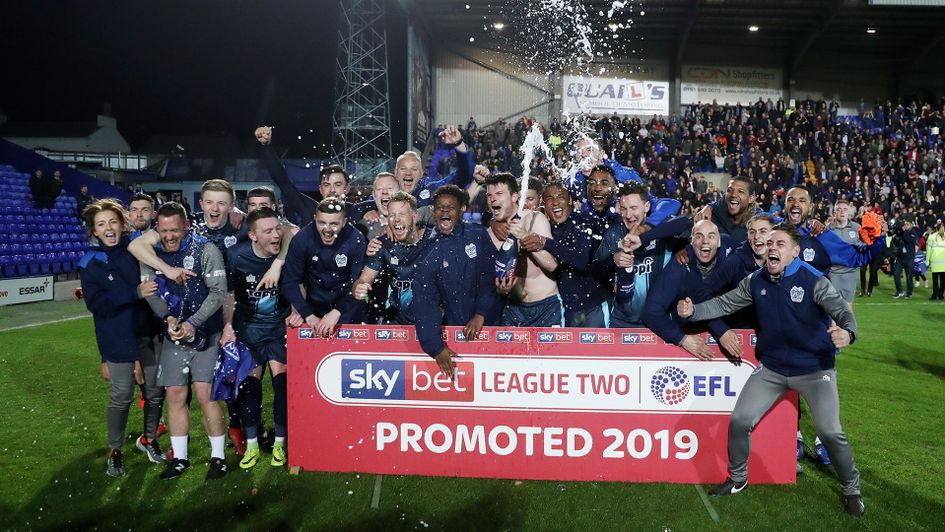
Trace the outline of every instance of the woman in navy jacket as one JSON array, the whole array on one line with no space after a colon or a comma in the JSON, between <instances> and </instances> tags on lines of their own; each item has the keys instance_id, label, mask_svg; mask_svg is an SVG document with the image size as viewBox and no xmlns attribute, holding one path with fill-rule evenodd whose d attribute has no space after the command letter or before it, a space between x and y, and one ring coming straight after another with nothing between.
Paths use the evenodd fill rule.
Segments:
<instances>
[{"instance_id":1,"label":"woman in navy jacket","mask_svg":"<svg viewBox=\"0 0 945 532\"><path fill-rule=\"evenodd\" d=\"M101 376L110 382L111 391L107 414L109 446L106 473L111 476L123 476L121 448L125 435L128 415L136 384L144 384L145 405L145 436L148 440L143 449L152 461L163 461L163 454L157 446L156 431L163 402L163 389L154 385L157 357L155 350L153 317L144 298L154 293L157 287L155 282L139 282L140 276L138 262L127 250L130 227L125 209L115 199L95 200L83 210L82 218L93 245L80 262L80 279L86 306L93 315L96 337L101 357Z\"/></svg>"}]
</instances>

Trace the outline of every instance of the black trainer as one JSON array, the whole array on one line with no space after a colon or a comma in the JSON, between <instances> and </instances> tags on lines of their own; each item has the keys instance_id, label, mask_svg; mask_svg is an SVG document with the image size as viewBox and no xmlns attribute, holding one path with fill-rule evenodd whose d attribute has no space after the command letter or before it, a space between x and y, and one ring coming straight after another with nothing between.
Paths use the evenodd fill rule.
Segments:
<instances>
[{"instance_id":1,"label":"black trainer","mask_svg":"<svg viewBox=\"0 0 945 532\"><path fill-rule=\"evenodd\" d=\"M709 495L714 496L724 496L736 494L747 489L748 484L747 480L741 483L734 482L731 478L727 478L725 482L716 486L709 491Z\"/></svg>"},{"instance_id":2,"label":"black trainer","mask_svg":"<svg viewBox=\"0 0 945 532\"><path fill-rule=\"evenodd\" d=\"M206 480L213 480L221 478L225 476L227 472L226 460L222 458L211 458L208 471L206 476Z\"/></svg>"},{"instance_id":3,"label":"black trainer","mask_svg":"<svg viewBox=\"0 0 945 532\"><path fill-rule=\"evenodd\" d=\"M106 473L108 476L115 477L119 477L125 475L123 467L121 450L116 448L111 448L108 453Z\"/></svg>"},{"instance_id":4,"label":"black trainer","mask_svg":"<svg viewBox=\"0 0 945 532\"><path fill-rule=\"evenodd\" d=\"M164 470L159 477L164 480L176 478L181 475L184 471L190 467L190 463L187 459L175 459L168 461Z\"/></svg>"},{"instance_id":5,"label":"black trainer","mask_svg":"<svg viewBox=\"0 0 945 532\"><path fill-rule=\"evenodd\" d=\"M846 495L844 498L844 507L846 512L851 515L857 517L864 515L865 511L865 506L861 495L857 494L855 495Z\"/></svg>"}]
</instances>

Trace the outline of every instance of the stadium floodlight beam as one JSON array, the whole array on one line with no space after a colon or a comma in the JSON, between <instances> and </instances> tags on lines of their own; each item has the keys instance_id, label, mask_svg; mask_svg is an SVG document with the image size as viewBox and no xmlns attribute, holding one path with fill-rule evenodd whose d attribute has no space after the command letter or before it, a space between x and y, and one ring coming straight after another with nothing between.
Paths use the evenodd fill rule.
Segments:
<instances>
[{"instance_id":1,"label":"stadium floodlight beam","mask_svg":"<svg viewBox=\"0 0 945 532\"><path fill-rule=\"evenodd\" d=\"M875 34L877 33L877 29L876 28L871 26L866 29L866 33L869 34Z\"/></svg>"},{"instance_id":2,"label":"stadium floodlight beam","mask_svg":"<svg viewBox=\"0 0 945 532\"><path fill-rule=\"evenodd\" d=\"M756 32L760 30L759 26L755 25L751 25L747 27L750 32Z\"/></svg>"},{"instance_id":3,"label":"stadium floodlight beam","mask_svg":"<svg viewBox=\"0 0 945 532\"><path fill-rule=\"evenodd\" d=\"M342 0L338 33L338 51L336 67L336 85L333 127L332 156L355 176L372 179L376 173L389 170L392 146L390 123L390 103L385 25L383 0Z\"/></svg>"}]
</instances>

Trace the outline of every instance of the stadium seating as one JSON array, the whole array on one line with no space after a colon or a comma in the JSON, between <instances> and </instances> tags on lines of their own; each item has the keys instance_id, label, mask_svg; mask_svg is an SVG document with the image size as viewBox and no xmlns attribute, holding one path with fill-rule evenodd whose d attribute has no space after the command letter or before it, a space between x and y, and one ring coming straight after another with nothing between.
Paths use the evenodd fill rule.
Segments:
<instances>
[{"instance_id":1,"label":"stadium seating","mask_svg":"<svg viewBox=\"0 0 945 532\"><path fill-rule=\"evenodd\" d=\"M83 227L75 215L76 200L64 192L57 198L54 209L38 209L33 206L29 191L29 174L20 172L8 165L0 165L0 278L6 278L33 275L47 275L77 271L78 262L89 248Z\"/></svg>"}]
</instances>

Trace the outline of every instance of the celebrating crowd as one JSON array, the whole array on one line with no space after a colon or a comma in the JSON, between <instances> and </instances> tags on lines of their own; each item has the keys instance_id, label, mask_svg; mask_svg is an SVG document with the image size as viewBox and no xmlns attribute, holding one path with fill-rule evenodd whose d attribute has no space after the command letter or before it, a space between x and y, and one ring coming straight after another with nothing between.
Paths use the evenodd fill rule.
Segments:
<instances>
[{"instance_id":1,"label":"celebrating crowd","mask_svg":"<svg viewBox=\"0 0 945 532\"><path fill-rule=\"evenodd\" d=\"M263 159L284 202L280 213L273 188L259 187L248 192L245 212L236 208L234 187L219 178L203 183L198 222L176 201L156 206L152 197L138 192L126 207L113 200L93 200L81 214L94 247L81 262L83 293L94 318L104 377L110 381L108 475L123 476L122 441L136 384L145 400L145 427L136 444L152 461L166 463L161 478L172 479L188 470L189 405L194 396L200 405L211 450L208 480L226 475L225 425L244 469L253 468L261 457L263 374L268 367L273 393L271 466L286 464L286 330L306 326L327 337L342 323L389 323L416 327L420 346L452 378L458 344L443 341L442 325L462 326L466 338L475 338L482 326L561 327L647 327L701 360L716 356L697 332L709 330L728 359L738 365L742 352L732 328L755 328L765 372L752 376L741 395L753 397L752 405L738 403L730 430L730 479L712 494L736 493L745 487L750 429L785 388L799 389L811 406L819 444L836 465L850 514L863 514L858 473L839 423L836 385L813 389L811 382L833 378L836 352L857 338L852 310L859 268L871 273L870 293L892 228L896 281L902 271L911 296L913 264L923 239L937 300L945 287L945 231L940 220L945 194L939 127L944 127L942 107L886 104L841 121L827 102L801 102L796 109L760 102L751 106L689 106L683 116L644 122L614 117L592 121L596 133L565 141L561 123L549 129L554 165L538 156L527 164L533 178L524 187L511 156L499 161L496 141L470 121L465 131L447 126L438 135L438 149L426 173L418 154L409 150L397 158L394 172L374 175L372 197L359 203L348 202L352 176L337 164L322 168L318 198L296 189L272 146L273 128L256 129ZM696 171L723 169L734 176L714 192ZM172 449L163 453L157 439L165 402ZM570 174L554 169L572 163Z\"/></svg>"}]
</instances>

